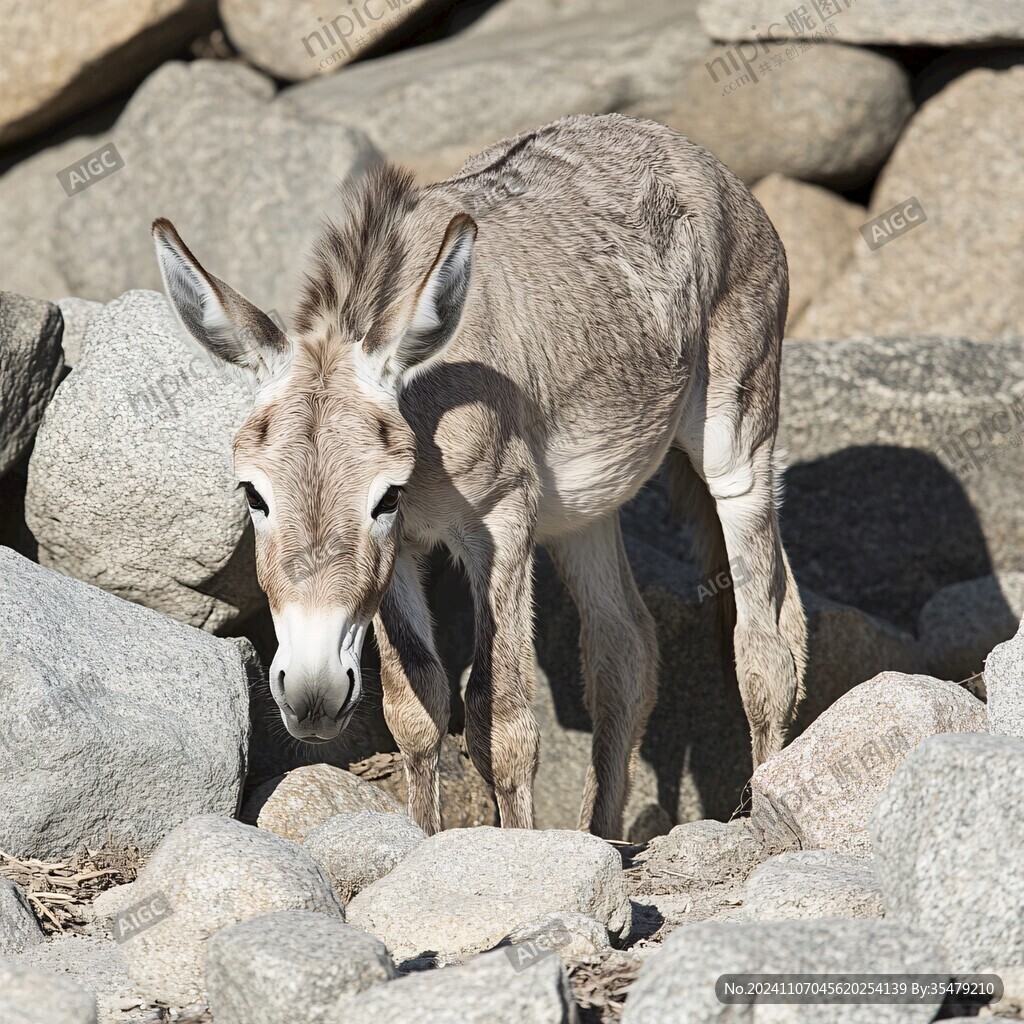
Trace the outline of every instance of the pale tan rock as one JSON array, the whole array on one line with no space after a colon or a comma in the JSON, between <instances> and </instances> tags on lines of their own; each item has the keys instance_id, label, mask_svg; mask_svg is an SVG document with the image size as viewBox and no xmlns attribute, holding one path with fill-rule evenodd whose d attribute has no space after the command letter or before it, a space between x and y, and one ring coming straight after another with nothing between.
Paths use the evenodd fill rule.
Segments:
<instances>
[{"instance_id":1,"label":"pale tan rock","mask_svg":"<svg viewBox=\"0 0 1024 1024\"><path fill-rule=\"evenodd\" d=\"M864 208L848 201L830 190L773 173L765 177L752 188L752 192L764 208L780 236L786 251L790 284L787 329L789 333L813 297L828 287L852 256L858 227L868 218Z\"/></svg>"}]
</instances>

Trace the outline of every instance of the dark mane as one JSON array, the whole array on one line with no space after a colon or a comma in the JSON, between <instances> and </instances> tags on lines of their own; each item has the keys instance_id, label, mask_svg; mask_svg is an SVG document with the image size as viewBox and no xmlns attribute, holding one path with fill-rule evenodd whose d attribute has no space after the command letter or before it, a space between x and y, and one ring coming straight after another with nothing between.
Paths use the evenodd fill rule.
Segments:
<instances>
[{"instance_id":1,"label":"dark mane","mask_svg":"<svg viewBox=\"0 0 1024 1024\"><path fill-rule=\"evenodd\" d=\"M385 162L374 167L354 183L338 187L341 209L339 218L328 222L314 245L311 258L312 266L306 274L303 294L297 306L296 327L301 332L309 331L325 319L333 320L351 337L360 336L392 300L408 250L406 233L408 216L417 206L419 197L412 173Z\"/></svg>"}]
</instances>

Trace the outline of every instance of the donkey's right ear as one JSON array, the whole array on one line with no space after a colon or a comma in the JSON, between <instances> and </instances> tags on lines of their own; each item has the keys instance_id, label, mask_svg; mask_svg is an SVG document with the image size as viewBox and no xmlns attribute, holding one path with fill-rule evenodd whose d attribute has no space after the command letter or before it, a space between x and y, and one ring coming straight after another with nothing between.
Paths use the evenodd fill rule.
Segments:
<instances>
[{"instance_id":1,"label":"donkey's right ear","mask_svg":"<svg viewBox=\"0 0 1024 1024\"><path fill-rule=\"evenodd\" d=\"M184 327L204 348L220 361L239 368L254 386L264 383L280 371L290 358L291 346L287 336L270 317L232 288L206 271L184 243L171 222L162 218L154 221L152 228L158 262L167 295Z\"/></svg>"}]
</instances>

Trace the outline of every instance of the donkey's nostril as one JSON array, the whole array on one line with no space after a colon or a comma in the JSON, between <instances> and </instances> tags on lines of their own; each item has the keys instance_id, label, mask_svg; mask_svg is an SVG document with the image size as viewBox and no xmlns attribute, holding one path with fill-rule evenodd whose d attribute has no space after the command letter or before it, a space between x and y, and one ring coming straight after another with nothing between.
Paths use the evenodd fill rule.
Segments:
<instances>
[{"instance_id":1,"label":"donkey's nostril","mask_svg":"<svg viewBox=\"0 0 1024 1024\"><path fill-rule=\"evenodd\" d=\"M350 667L347 671L347 675L350 686L350 689L355 686L355 675L353 669Z\"/></svg>"}]
</instances>

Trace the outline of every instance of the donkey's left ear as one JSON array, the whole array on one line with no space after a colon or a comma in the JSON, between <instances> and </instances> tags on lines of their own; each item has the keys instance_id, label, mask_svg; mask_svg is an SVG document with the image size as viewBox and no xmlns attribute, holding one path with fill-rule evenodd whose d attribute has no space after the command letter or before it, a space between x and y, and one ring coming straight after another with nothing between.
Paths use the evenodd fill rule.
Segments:
<instances>
[{"instance_id":1,"label":"donkey's left ear","mask_svg":"<svg viewBox=\"0 0 1024 1024\"><path fill-rule=\"evenodd\" d=\"M379 380L393 387L400 387L416 370L441 351L450 342L460 323L469 288L473 249L477 231L477 224L468 214L458 213L449 223L437 254L415 295L411 318L397 338L375 337L372 329L363 343L363 352Z\"/></svg>"}]
</instances>

